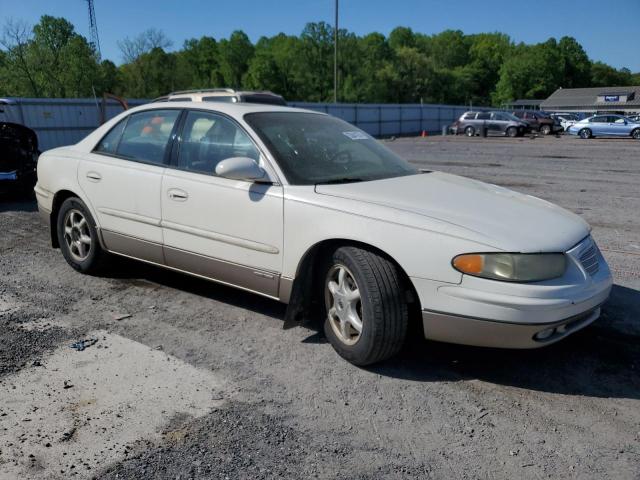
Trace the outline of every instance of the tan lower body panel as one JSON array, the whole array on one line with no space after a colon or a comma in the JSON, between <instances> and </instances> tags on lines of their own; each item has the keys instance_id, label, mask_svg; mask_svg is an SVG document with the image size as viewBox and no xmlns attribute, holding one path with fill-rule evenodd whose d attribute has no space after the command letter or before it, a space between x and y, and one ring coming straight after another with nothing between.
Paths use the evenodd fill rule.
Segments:
<instances>
[{"instance_id":1,"label":"tan lower body panel","mask_svg":"<svg viewBox=\"0 0 640 480\"><path fill-rule=\"evenodd\" d=\"M556 342L570 334L585 327L597 319L600 315L600 308L598 307L578 315L554 323L536 324L521 324L486 320L427 311L422 312L425 337L431 340L474 346L522 349L542 347ZM547 339L540 341L534 339L534 335L546 329L556 328L558 332Z\"/></svg>"},{"instance_id":2,"label":"tan lower body panel","mask_svg":"<svg viewBox=\"0 0 640 480\"><path fill-rule=\"evenodd\" d=\"M171 247L164 246L122 234L101 230L101 234L104 247L110 252L207 279L257 293L288 303L289 283L285 282L281 291L279 274L232 263ZM288 297L283 299L281 293Z\"/></svg>"},{"instance_id":3,"label":"tan lower body panel","mask_svg":"<svg viewBox=\"0 0 640 480\"><path fill-rule=\"evenodd\" d=\"M164 258L162 246L158 244L133 237L105 230L101 230L102 238L106 249L114 253L118 253L161 265L164 264Z\"/></svg>"},{"instance_id":4,"label":"tan lower body panel","mask_svg":"<svg viewBox=\"0 0 640 480\"><path fill-rule=\"evenodd\" d=\"M166 265L172 267L243 288L273 297L279 298L279 274L263 271L213 258L165 246L164 249Z\"/></svg>"}]
</instances>

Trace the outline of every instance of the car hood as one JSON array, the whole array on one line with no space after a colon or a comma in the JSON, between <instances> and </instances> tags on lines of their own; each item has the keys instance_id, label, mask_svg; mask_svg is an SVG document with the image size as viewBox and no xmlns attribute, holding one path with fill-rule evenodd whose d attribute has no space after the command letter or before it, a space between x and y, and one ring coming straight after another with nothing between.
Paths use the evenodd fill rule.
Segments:
<instances>
[{"instance_id":1,"label":"car hood","mask_svg":"<svg viewBox=\"0 0 640 480\"><path fill-rule=\"evenodd\" d=\"M505 188L458 176L439 172L430 172L421 174L367 182L316 186L316 193L325 196L337 197L368 205L365 215L464 238L501 250L513 252L551 252L566 251L589 234L589 225L577 215L541 199L509 190Z\"/></svg>"}]
</instances>

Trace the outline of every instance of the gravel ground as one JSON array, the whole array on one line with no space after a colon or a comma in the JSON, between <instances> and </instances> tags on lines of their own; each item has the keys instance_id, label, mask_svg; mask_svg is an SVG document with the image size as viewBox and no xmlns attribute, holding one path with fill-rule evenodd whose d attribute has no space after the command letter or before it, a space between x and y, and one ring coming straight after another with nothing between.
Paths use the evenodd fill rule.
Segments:
<instances>
[{"instance_id":1,"label":"gravel ground","mask_svg":"<svg viewBox=\"0 0 640 480\"><path fill-rule=\"evenodd\" d=\"M318 331L305 328L282 330L285 306L267 299L131 261L114 260L108 277L81 276L66 265L59 251L51 249L32 202L6 199L0 206L0 379L6 386L32 376L33 369L46 370L75 341L98 331L140 343L140 348L159 350L170 360L215 379L215 405L202 414L200 409L164 413L154 434L143 434L99 464L65 465L66 472L55 471L41 452L38 437L15 434L24 418L12 418L11 393L0 392L0 478L16 478L8 473L21 469L20 478L230 478L591 478L640 479L640 192L640 143L626 140L530 139L436 137L390 141L386 145L421 167L465 175L545 198L584 216L594 227L594 235L612 268L616 285L600 321L558 344L536 351L507 351L430 343L413 334L399 358L364 370L340 360ZM74 452L79 438L91 437L91 421L82 421L73 436L53 439L53 448ZM137 409L161 397L161 385L149 385L154 393L139 395ZM92 352L99 344L73 354L86 374ZM74 413L86 414L82 385L75 385ZM94 382L108 381L117 398L118 380L101 377L97 371ZM25 454L24 462L7 457L17 445ZM118 417L117 409L101 411L101 422ZM43 386L42 403L51 395Z\"/></svg>"}]
</instances>

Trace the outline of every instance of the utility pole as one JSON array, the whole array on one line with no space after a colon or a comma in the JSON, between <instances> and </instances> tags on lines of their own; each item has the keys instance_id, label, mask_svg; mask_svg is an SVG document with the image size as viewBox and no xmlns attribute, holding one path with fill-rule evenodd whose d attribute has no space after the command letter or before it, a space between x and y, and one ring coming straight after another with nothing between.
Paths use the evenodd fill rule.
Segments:
<instances>
[{"instance_id":1,"label":"utility pole","mask_svg":"<svg viewBox=\"0 0 640 480\"><path fill-rule=\"evenodd\" d=\"M335 15L334 38L334 103L338 103L338 67L337 69L338 61L338 18L339 0L335 0Z\"/></svg>"},{"instance_id":2,"label":"utility pole","mask_svg":"<svg viewBox=\"0 0 640 480\"><path fill-rule=\"evenodd\" d=\"M94 4L94 0L86 0L88 6L89 26L91 41L98 59L98 61L101 57L100 45L99 41L97 25L95 14Z\"/></svg>"}]
</instances>

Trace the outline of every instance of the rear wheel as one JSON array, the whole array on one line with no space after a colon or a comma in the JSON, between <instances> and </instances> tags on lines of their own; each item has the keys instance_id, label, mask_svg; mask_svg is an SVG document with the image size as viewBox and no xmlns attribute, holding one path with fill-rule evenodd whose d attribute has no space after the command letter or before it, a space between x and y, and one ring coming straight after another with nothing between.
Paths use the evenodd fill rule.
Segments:
<instances>
[{"instance_id":1,"label":"rear wheel","mask_svg":"<svg viewBox=\"0 0 640 480\"><path fill-rule=\"evenodd\" d=\"M592 137L592 133L590 129L586 128L584 128L580 130L579 133L580 138L584 139L588 139Z\"/></svg>"},{"instance_id":2,"label":"rear wheel","mask_svg":"<svg viewBox=\"0 0 640 480\"><path fill-rule=\"evenodd\" d=\"M512 138L517 136L518 135L518 131L516 127L509 127L506 132L507 136L512 137Z\"/></svg>"},{"instance_id":3,"label":"rear wheel","mask_svg":"<svg viewBox=\"0 0 640 480\"><path fill-rule=\"evenodd\" d=\"M469 137L471 137L475 136L475 131L474 127L469 126L465 128L465 135Z\"/></svg>"},{"instance_id":4,"label":"rear wheel","mask_svg":"<svg viewBox=\"0 0 640 480\"><path fill-rule=\"evenodd\" d=\"M540 127L540 133L543 135L547 135L551 133L551 126L545 124Z\"/></svg>"},{"instance_id":5,"label":"rear wheel","mask_svg":"<svg viewBox=\"0 0 640 480\"><path fill-rule=\"evenodd\" d=\"M399 352L406 336L408 324L408 309L404 291L402 278L395 265L383 257L373 252L355 247L341 247L334 252L326 265L324 281L324 301L326 317L324 327L327 338L339 355L355 365L367 365L381 361L391 357Z\"/></svg>"},{"instance_id":6,"label":"rear wheel","mask_svg":"<svg viewBox=\"0 0 640 480\"><path fill-rule=\"evenodd\" d=\"M637 139L635 140L640 140L640 128L633 130L631 134L632 138Z\"/></svg>"},{"instance_id":7,"label":"rear wheel","mask_svg":"<svg viewBox=\"0 0 640 480\"><path fill-rule=\"evenodd\" d=\"M81 200L74 196L65 200L59 209L57 220L57 231L58 241L63 255L68 264L74 269L83 273L97 273L103 264L106 254L102 249L99 242L95 223L87 208Z\"/></svg>"}]
</instances>

